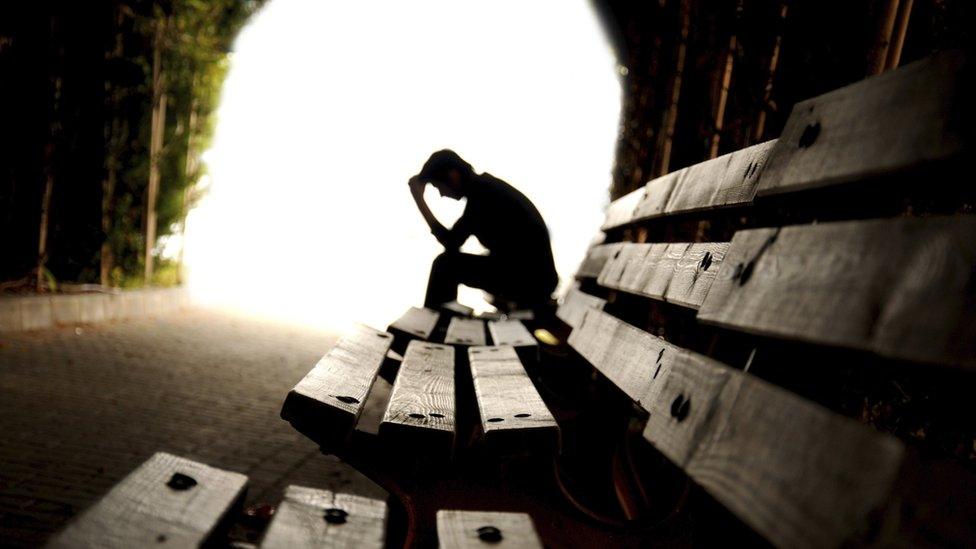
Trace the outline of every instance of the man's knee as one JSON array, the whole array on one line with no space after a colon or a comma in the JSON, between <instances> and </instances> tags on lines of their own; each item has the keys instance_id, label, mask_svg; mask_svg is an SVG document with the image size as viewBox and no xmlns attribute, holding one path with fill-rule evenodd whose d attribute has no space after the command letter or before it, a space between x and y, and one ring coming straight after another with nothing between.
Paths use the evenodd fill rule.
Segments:
<instances>
[{"instance_id":1,"label":"man's knee","mask_svg":"<svg viewBox=\"0 0 976 549\"><path fill-rule=\"evenodd\" d=\"M457 252L445 251L435 257L432 263L432 269L439 270L449 269L456 266L458 253Z\"/></svg>"}]
</instances>

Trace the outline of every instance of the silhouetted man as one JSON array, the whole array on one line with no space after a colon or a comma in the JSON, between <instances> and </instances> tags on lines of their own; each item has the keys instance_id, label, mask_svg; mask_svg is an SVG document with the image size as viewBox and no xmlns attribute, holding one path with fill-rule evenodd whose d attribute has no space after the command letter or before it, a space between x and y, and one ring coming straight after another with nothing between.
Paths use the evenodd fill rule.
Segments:
<instances>
[{"instance_id":1,"label":"silhouetted man","mask_svg":"<svg viewBox=\"0 0 976 549\"><path fill-rule=\"evenodd\" d=\"M409 187L418 208L436 238L447 250L437 257L432 264L425 302L426 307L434 308L456 299L458 283L481 289L493 295L497 306L504 309L505 302L514 302L518 308L534 309L548 304L558 280L554 265L548 231L539 212L527 197L507 183L487 173L477 174L469 164L452 150L441 150L432 154L418 174L409 180ZM446 229L434 216L423 198L424 186L431 183L442 195L457 200L466 197L467 203L464 212L451 229ZM489 252L488 256L462 253L457 250L473 234Z\"/></svg>"}]
</instances>

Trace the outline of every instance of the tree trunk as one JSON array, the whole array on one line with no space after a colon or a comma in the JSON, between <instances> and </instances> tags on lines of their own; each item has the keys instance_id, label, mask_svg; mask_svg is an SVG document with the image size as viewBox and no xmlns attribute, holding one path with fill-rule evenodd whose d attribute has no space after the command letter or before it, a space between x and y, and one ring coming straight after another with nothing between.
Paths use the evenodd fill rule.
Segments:
<instances>
[{"instance_id":1,"label":"tree trunk","mask_svg":"<svg viewBox=\"0 0 976 549\"><path fill-rule=\"evenodd\" d=\"M690 27L690 0L681 0L679 5L680 29L679 41L677 50L675 67L668 106L665 114L662 134L662 143L658 152L659 161L654 176L660 176L668 173L674 132L676 127L682 82L686 59L687 44Z\"/></svg>"},{"instance_id":2,"label":"tree trunk","mask_svg":"<svg viewBox=\"0 0 976 549\"><path fill-rule=\"evenodd\" d=\"M113 226L114 196L118 176L119 160L125 133L123 120L119 113L120 101L118 85L110 80L105 83L109 93L107 99L107 112L111 114L111 121L106 124L106 136L107 150L105 166L106 174L102 187L102 202L101 225L103 240L100 249L100 284L107 287L111 285L111 274L114 264L114 252L110 238ZM123 33L117 30L114 45L109 55L110 59L117 61L123 57L124 50ZM116 28L120 29L124 16L123 10L119 8L116 14Z\"/></svg>"},{"instance_id":3,"label":"tree trunk","mask_svg":"<svg viewBox=\"0 0 976 549\"><path fill-rule=\"evenodd\" d=\"M166 19L157 22L153 56L153 93L151 123L150 150L150 166L147 192L145 226L145 244L144 281L146 285L150 284L152 279L154 258L154 248L156 237L156 204L160 177L159 164L165 128L167 95L164 90L163 71L161 65L161 54L163 33Z\"/></svg>"},{"instance_id":4,"label":"tree trunk","mask_svg":"<svg viewBox=\"0 0 976 549\"><path fill-rule=\"evenodd\" d=\"M49 43L51 60L49 72L49 81L51 85L52 108L50 113L48 142L45 147L44 156L44 185L41 195L39 218L37 258L35 273L35 290L40 293L44 290L49 226L50 210L55 180L56 166L56 152L61 134L62 66L64 48L59 35L59 23L56 16L51 15Z\"/></svg>"},{"instance_id":5,"label":"tree trunk","mask_svg":"<svg viewBox=\"0 0 976 549\"><path fill-rule=\"evenodd\" d=\"M913 5L913 0L902 0L899 7L896 26L894 30L894 34L887 55L885 66L885 70L892 70L899 66L901 54L908 28L911 12Z\"/></svg>"},{"instance_id":6,"label":"tree trunk","mask_svg":"<svg viewBox=\"0 0 976 549\"><path fill-rule=\"evenodd\" d=\"M873 45L869 52L867 63L866 75L869 76L879 74L885 70L887 55L896 21L898 12L899 0L884 0L881 10L881 17L879 21L877 34Z\"/></svg>"},{"instance_id":7,"label":"tree trunk","mask_svg":"<svg viewBox=\"0 0 976 549\"><path fill-rule=\"evenodd\" d=\"M774 83L780 55L781 45L785 28L785 24L788 13L788 3L784 1L780 7L779 17L775 40L770 55L762 101L758 112L755 126L753 132L753 143L757 143L763 140L768 109L772 108L772 99Z\"/></svg>"}]
</instances>

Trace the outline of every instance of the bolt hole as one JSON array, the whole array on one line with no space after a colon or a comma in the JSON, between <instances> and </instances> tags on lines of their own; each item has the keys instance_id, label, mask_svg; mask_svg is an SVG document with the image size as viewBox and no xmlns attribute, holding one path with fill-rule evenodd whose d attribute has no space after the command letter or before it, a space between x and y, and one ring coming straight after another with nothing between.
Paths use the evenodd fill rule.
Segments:
<instances>
[{"instance_id":1,"label":"bolt hole","mask_svg":"<svg viewBox=\"0 0 976 549\"><path fill-rule=\"evenodd\" d=\"M444 414L438 413L430 413L429 416L435 418L443 418L445 417Z\"/></svg>"},{"instance_id":2,"label":"bolt hole","mask_svg":"<svg viewBox=\"0 0 976 549\"><path fill-rule=\"evenodd\" d=\"M707 271L712 263L712 255L710 252L706 251L701 260L700 266L703 271Z\"/></svg>"},{"instance_id":3,"label":"bolt hole","mask_svg":"<svg viewBox=\"0 0 976 549\"><path fill-rule=\"evenodd\" d=\"M172 475L166 485L170 488L177 491L183 491L191 489L197 485L197 481L193 478L185 474L177 472Z\"/></svg>"},{"instance_id":4,"label":"bolt hole","mask_svg":"<svg viewBox=\"0 0 976 549\"><path fill-rule=\"evenodd\" d=\"M686 419L690 411L690 397L686 399L683 394L679 394L672 403L670 411L672 417L674 417L679 423Z\"/></svg>"},{"instance_id":5,"label":"bolt hole","mask_svg":"<svg viewBox=\"0 0 976 549\"><path fill-rule=\"evenodd\" d=\"M477 529L476 531L480 540L489 543L499 543L503 538L501 531L497 527L491 526L484 526Z\"/></svg>"},{"instance_id":6,"label":"bolt hole","mask_svg":"<svg viewBox=\"0 0 976 549\"><path fill-rule=\"evenodd\" d=\"M423 414L415 413L409 413L408 416L412 418L419 419L423 419L425 416Z\"/></svg>"},{"instance_id":7,"label":"bolt hole","mask_svg":"<svg viewBox=\"0 0 976 549\"><path fill-rule=\"evenodd\" d=\"M519 414L515 414L514 417L519 418L526 418L531 416L531 414L527 413L517 413Z\"/></svg>"},{"instance_id":8,"label":"bolt hole","mask_svg":"<svg viewBox=\"0 0 976 549\"><path fill-rule=\"evenodd\" d=\"M385 339L390 337L390 335L385 333L376 333L377 337Z\"/></svg>"},{"instance_id":9,"label":"bolt hole","mask_svg":"<svg viewBox=\"0 0 976 549\"><path fill-rule=\"evenodd\" d=\"M495 417L487 419L488 422L496 423L497 422L503 422L504 420L503 418Z\"/></svg>"},{"instance_id":10,"label":"bolt hole","mask_svg":"<svg viewBox=\"0 0 976 549\"><path fill-rule=\"evenodd\" d=\"M497 352L499 349L496 347L489 349L490 352Z\"/></svg>"},{"instance_id":11,"label":"bolt hole","mask_svg":"<svg viewBox=\"0 0 976 549\"><path fill-rule=\"evenodd\" d=\"M807 148L813 145L819 136L821 130L821 126L819 122L814 122L816 123L806 125L800 137L798 144L799 148Z\"/></svg>"},{"instance_id":12,"label":"bolt hole","mask_svg":"<svg viewBox=\"0 0 976 549\"><path fill-rule=\"evenodd\" d=\"M165 534L161 534L157 536L156 541L159 543L163 543L167 541L167 537Z\"/></svg>"},{"instance_id":13,"label":"bolt hole","mask_svg":"<svg viewBox=\"0 0 976 549\"><path fill-rule=\"evenodd\" d=\"M345 523L348 515L348 513L344 510L336 508L330 508L325 510L323 517L326 522L332 524L341 524Z\"/></svg>"},{"instance_id":14,"label":"bolt hole","mask_svg":"<svg viewBox=\"0 0 976 549\"><path fill-rule=\"evenodd\" d=\"M341 402L348 404L356 404L360 402L357 398L350 396L335 396L336 400L338 400Z\"/></svg>"}]
</instances>

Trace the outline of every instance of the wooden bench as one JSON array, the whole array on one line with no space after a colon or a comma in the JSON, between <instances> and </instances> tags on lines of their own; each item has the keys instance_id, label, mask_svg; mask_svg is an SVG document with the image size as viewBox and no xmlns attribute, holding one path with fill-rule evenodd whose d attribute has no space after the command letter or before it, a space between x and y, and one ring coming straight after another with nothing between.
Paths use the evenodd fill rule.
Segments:
<instances>
[{"instance_id":1,"label":"wooden bench","mask_svg":"<svg viewBox=\"0 0 976 549\"><path fill-rule=\"evenodd\" d=\"M858 545L969 546L976 544L976 425L964 405L971 399L976 350L976 187L953 184L972 145L963 75L971 71L960 54L946 53L795 105L782 137L669 173L615 201L557 311L558 326L544 315L474 315L453 303L439 310L411 308L384 331L361 327L346 335L287 395L281 413L294 427L383 486L393 497L389 502L291 486L262 542L273 546L541 546L758 545L813 547ZM213 542L240 499L247 478L159 453L53 540L55 546ZM550 330L566 341L541 345L531 337L535 328Z\"/></svg>"},{"instance_id":2,"label":"wooden bench","mask_svg":"<svg viewBox=\"0 0 976 549\"><path fill-rule=\"evenodd\" d=\"M925 431L906 430L871 416L880 406L966 395L976 360L976 218L970 214L976 189L937 179L953 173L972 146L972 134L960 131L963 58L950 52L797 104L781 137L659 178L609 205L604 232L577 272L578 284L564 300L559 316L574 328L568 343L632 404L643 425L643 438L721 508L687 511L705 521L691 530L717 532L716 523L743 539L754 533L777 546L904 545L971 545L976 542L976 503L971 457L968 464L926 441L955 435L960 444L971 444L976 427L951 415L964 413L961 400L934 417L896 419L925 425Z\"/></svg>"},{"instance_id":3,"label":"wooden bench","mask_svg":"<svg viewBox=\"0 0 976 549\"><path fill-rule=\"evenodd\" d=\"M232 538L228 533L232 526L246 520L241 511L248 477L166 453L157 453L118 483L98 502L72 521L48 543L48 547L71 548L142 547L155 546L176 547L229 546ZM293 485L287 487L260 539L260 548L380 548L396 544L396 533L389 528L387 502L376 498ZM443 548L461 548L487 546L542 548L531 519L528 514L444 509L437 512L438 545Z\"/></svg>"}]
</instances>

